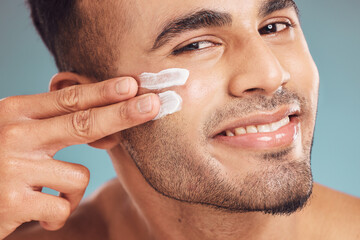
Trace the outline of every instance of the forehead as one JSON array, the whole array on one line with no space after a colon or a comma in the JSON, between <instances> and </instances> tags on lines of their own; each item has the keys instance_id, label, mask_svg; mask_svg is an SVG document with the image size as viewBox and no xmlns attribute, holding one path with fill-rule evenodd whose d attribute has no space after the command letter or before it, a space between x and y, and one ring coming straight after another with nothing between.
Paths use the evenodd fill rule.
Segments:
<instances>
[{"instance_id":1,"label":"forehead","mask_svg":"<svg viewBox=\"0 0 360 240\"><path fill-rule=\"evenodd\" d=\"M142 25L152 29L160 29L164 27L167 22L188 14L205 9L215 10L221 12L227 12L235 14L246 13L249 15L254 13L254 9L264 0L198 0L155 0L151 1L141 0L136 0L137 4L134 10L139 17L137 20Z\"/></svg>"}]
</instances>

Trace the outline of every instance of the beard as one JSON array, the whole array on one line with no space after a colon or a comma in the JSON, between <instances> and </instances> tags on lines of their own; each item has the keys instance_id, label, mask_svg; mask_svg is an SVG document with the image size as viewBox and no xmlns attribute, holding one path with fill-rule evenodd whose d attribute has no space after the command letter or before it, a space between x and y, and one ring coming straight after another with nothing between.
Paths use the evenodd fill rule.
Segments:
<instances>
[{"instance_id":1,"label":"beard","mask_svg":"<svg viewBox=\"0 0 360 240\"><path fill-rule=\"evenodd\" d=\"M172 115L154 122L150 122L121 132L119 137L146 181L159 193L172 199L191 204L199 204L227 212L262 212L272 214L290 214L304 207L311 194L313 183L310 163L310 159L313 135L313 127L298 146L290 146L274 152L268 152L251 153L247 159L239 155L238 164L247 160L260 162L259 167L250 171L241 172L223 166L221 162L208 149L210 131L227 118L241 117L257 111L269 111L277 108L285 104L295 103L300 105L302 110L309 110L308 114L303 111L303 118L311 121L311 112L304 99L286 89L282 89L270 98L258 94L247 99L236 99L215 111L204 122L200 128L194 128L190 121L180 114ZM186 129L198 129L188 135Z\"/></svg>"}]
</instances>

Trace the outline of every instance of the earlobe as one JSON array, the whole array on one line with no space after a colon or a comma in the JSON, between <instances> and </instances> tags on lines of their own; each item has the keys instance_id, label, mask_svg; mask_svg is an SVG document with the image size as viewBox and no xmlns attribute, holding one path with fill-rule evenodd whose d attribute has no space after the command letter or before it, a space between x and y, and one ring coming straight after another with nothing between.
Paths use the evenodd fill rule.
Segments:
<instances>
[{"instance_id":1,"label":"earlobe","mask_svg":"<svg viewBox=\"0 0 360 240\"><path fill-rule=\"evenodd\" d=\"M55 74L50 81L49 86L49 91L54 91L58 90L75 85L90 83L91 83L91 80L87 79L87 78L75 73L69 72L60 72L56 74Z\"/></svg>"}]
</instances>

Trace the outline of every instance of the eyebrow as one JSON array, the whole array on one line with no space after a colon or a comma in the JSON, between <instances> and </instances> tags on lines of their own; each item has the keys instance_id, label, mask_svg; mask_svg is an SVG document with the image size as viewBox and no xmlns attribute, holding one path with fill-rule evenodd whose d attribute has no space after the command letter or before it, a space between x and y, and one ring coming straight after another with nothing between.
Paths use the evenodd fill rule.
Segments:
<instances>
[{"instance_id":1,"label":"eyebrow","mask_svg":"<svg viewBox=\"0 0 360 240\"><path fill-rule=\"evenodd\" d=\"M165 26L154 42L153 46L151 50L153 51L161 47L180 34L185 32L199 29L204 28L216 27L231 26L233 21L230 13L204 9L199 11L185 15L170 21ZM259 16L264 17L276 11L284 9L293 7L298 15L299 11L294 1L292 0L271 0L269 1L264 1L260 7Z\"/></svg>"},{"instance_id":2,"label":"eyebrow","mask_svg":"<svg viewBox=\"0 0 360 240\"><path fill-rule=\"evenodd\" d=\"M288 8L294 8L295 11L299 18L299 10L294 0L271 0L269 1L264 2L260 8L259 15L260 17L264 17L269 15L274 12L277 11Z\"/></svg>"},{"instance_id":3,"label":"eyebrow","mask_svg":"<svg viewBox=\"0 0 360 240\"><path fill-rule=\"evenodd\" d=\"M202 28L229 26L232 24L232 18L230 14L222 12L210 10L201 10L194 13L192 13L176 19L168 23L163 29L156 39L153 45L152 50L156 50L181 33Z\"/></svg>"}]
</instances>

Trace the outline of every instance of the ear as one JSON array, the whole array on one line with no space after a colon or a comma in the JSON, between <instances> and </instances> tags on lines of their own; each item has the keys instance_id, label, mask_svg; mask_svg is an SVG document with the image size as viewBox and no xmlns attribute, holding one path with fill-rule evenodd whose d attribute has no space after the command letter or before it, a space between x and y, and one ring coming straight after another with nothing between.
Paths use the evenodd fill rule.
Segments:
<instances>
[{"instance_id":1,"label":"ear","mask_svg":"<svg viewBox=\"0 0 360 240\"><path fill-rule=\"evenodd\" d=\"M75 73L67 72L61 72L56 74L55 74L50 81L49 86L49 90L51 91L55 91L60 90L67 87L84 84L95 83L95 81L88 78ZM95 148L104 149L110 149L117 145L119 143L117 139L114 135L110 135L110 136L105 137L94 142L87 144L90 146Z\"/></svg>"},{"instance_id":2,"label":"ear","mask_svg":"<svg viewBox=\"0 0 360 240\"><path fill-rule=\"evenodd\" d=\"M62 89L70 86L84 84L92 83L93 81L88 78L85 77L75 73L69 72L62 72L55 74L50 81L49 85L49 89L50 91L54 91Z\"/></svg>"}]
</instances>

